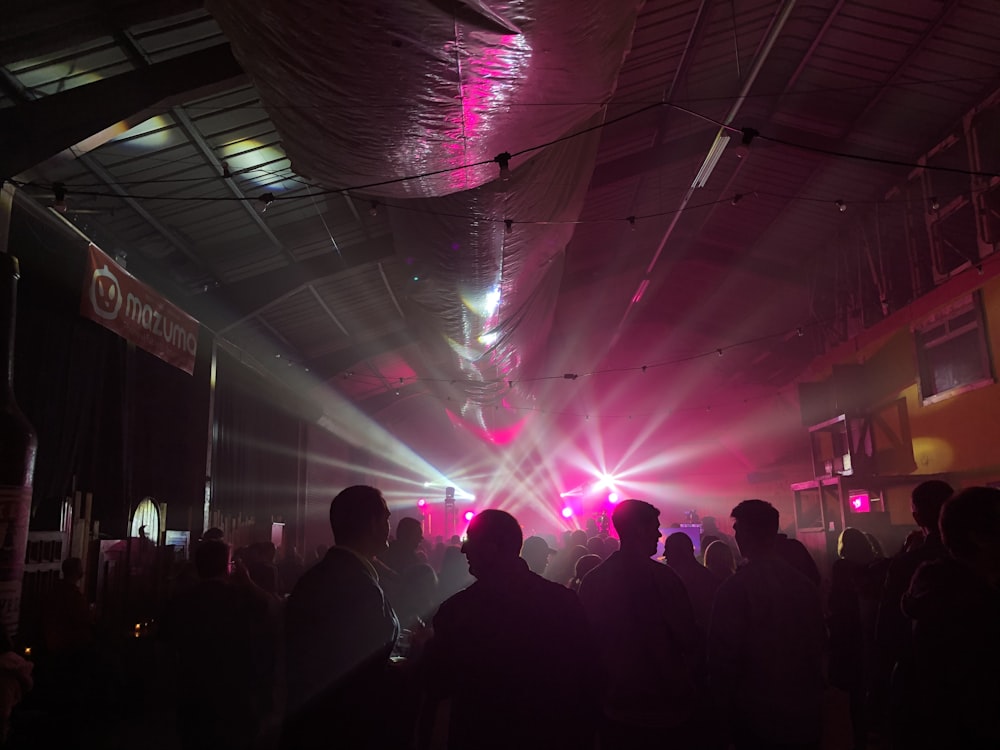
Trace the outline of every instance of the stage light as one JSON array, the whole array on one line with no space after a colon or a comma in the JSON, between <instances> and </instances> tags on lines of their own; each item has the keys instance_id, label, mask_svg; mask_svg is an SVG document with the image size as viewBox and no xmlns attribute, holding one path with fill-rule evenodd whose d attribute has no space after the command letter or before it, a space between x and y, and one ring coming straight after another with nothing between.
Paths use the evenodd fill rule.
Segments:
<instances>
[{"instance_id":1,"label":"stage light","mask_svg":"<svg viewBox=\"0 0 1000 750\"><path fill-rule=\"evenodd\" d=\"M612 492L608 494L607 499L609 503L614 504L619 501L619 494L616 492Z\"/></svg>"},{"instance_id":2,"label":"stage light","mask_svg":"<svg viewBox=\"0 0 1000 750\"><path fill-rule=\"evenodd\" d=\"M427 502L425 498L420 498L417 503L418 507L423 508L426 506Z\"/></svg>"},{"instance_id":3,"label":"stage light","mask_svg":"<svg viewBox=\"0 0 1000 750\"><path fill-rule=\"evenodd\" d=\"M485 294L482 309L484 316L488 318L493 316L499 307L501 299L501 291L499 287L495 287Z\"/></svg>"},{"instance_id":4,"label":"stage light","mask_svg":"<svg viewBox=\"0 0 1000 750\"><path fill-rule=\"evenodd\" d=\"M567 506L562 509L561 513L563 517L567 519L573 516L573 509Z\"/></svg>"},{"instance_id":5,"label":"stage light","mask_svg":"<svg viewBox=\"0 0 1000 750\"><path fill-rule=\"evenodd\" d=\"M475 511L466 511L464 514L464 518L466 522L471 522L471 521L475 515Z\"/></svg>"},{"instance_id":6,"label":"stage light","mask_svg":"<svg viewBox=\"0 0 1000 750\"><path fill-rule=\"evenodd\" d=\"M598 478L594 485L594 490L597 491L604 489L610 489L614 487L615 482L615 478L609 474L603 473L598 475Z\"/></svg>"}]
</instances>

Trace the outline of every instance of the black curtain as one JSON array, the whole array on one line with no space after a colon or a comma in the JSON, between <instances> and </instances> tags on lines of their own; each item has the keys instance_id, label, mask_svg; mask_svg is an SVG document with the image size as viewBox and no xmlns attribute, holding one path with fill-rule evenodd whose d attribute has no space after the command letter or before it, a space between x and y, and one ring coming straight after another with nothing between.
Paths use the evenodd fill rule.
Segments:
<instances>
[{"instance_id":1,"label":"black curtain","mask_svg":"<svg viewBox=\"0 0 1000 750\"><path fill-rule=\"evenodd\" d=\"M16 209L11 221L10 250L21 261L21 279L19 283L14 377L17 400L39 436L34 483L32 529L57 528L62 501L73 488L94 493L93 518L101 522L102 531L116 537L125 534L128 510L147 494L182 512L183 524L170 512L167 524L176 529L187 523L187 508L202 508L208 426L208 379L211 339L201 335L198 360L193 377L141 351L131 350L123 339L78 314L86 260L86 242Z\"/></svg>"},{"instance_id":2,"label":"black curtain","mask_svg":"<svg viewBox=\"0 0 1000 750\"><path fill-rule=\"evenodd\" d=\"M259 527L269 523L272 516L279 516L287 523L294 523L300 495L304 490L299 483L301 458L299 444L301 416L289 393L283 393L224 351L218 351L215 408L215 447L212 472L213 484L212 508L230 516L253 516Z\"/></svg>"}]
</instances>

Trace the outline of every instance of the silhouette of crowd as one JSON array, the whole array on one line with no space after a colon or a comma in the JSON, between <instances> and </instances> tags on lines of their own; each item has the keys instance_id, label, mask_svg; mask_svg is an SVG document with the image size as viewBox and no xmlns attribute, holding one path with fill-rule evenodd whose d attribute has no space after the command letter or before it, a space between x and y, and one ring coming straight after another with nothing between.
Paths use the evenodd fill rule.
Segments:
<instances>
[{"instance_id":1,"label":"silhouette of crowd","mask_svg":"<svg viewBox=\"0 0 1000 750\"><path fill-rule=\"evenodd\" d=\"M172 695L177 739L182 748L298 750L317 748L620 750L655 746L696 750L1000 748L1000 490L976 486L956 493L947 483L932 479L911 494L916 531L895 555L885 556L878 539L855 528L842 529L832 565L780 531L779 511L763 499L744 500L731 509L731 534L714 518L661 531L660 509L638 498L621 501L607 519L557 537L524 534L517 518L502 510L484 510L473 518L463 539L425 539L419 519L394 519L379 489L357 484L338 493L328 508L334 545L315 550L308 560L266 542L233 551L218 530L208 530L195 548L190 576L176 578L174 595L157 623L158 652L183 676ZM64 579L42 609L48 670L73 675L93 663L94 643L79 588L79 560L64 565ZM31 685L31 673L11 654L8 668L10 697L3 717Z\"/></svg>"}]
</instances>

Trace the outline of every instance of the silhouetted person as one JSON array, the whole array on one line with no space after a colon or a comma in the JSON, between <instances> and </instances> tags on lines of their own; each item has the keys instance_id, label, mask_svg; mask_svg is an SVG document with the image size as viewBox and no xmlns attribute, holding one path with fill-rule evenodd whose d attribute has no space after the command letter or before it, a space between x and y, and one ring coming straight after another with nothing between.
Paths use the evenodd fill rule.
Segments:
<instances>
[{"instance_id":1,"label":"silhouetted person","mask_svg":"<svg viewBox=\"0 0 1000 750\"><path fill-rule=\"evenodd\" d=\"M396 529L396 537L389 544L385 552L379 555L379 559L398 574L403 575L410 567L426 561L418 551L423 538L422 526L420 521L411 517L404 517L399 520Z\"/></svg>"},{"instance_id":2,"label":"silhouetted person","mask_svg":"<svg viewBox=\"0 0 1000 750\"><path fill-rule=\"evenodd\" d=\"M622 547L584 578L578 594L600 645L601 663L606 674L601 735L601 750L641 748L661 744L665 733L671 734L672 748L695 747L701 731L696 722L702 696L693 678L702 657L702 639L682 580L668 567L650 559L657 551L659 537L659 510L644 501L629 499L617 504L611 520Z\"/></svg>"},{"instance_id":3,"label":"silhouetted person","mask_svg":"<svg viewBox=\"0 0 1000 750\"><path fill-rule=\"evenodd\" d=\"M287 600L285 613L287 709L284 743L288 749L339 746L354 748L379 748L391 744L385 733L389 728L383 700L387 683L389 658L398 636L399 623L381 588L373 560L386 549L389 530L389 511L379 489L357 484L340 492L330 504L330 523L335 543L322 560L305 573Z\"/></svg>"},{"instance_id":4,"label":"silhouetted person","mask_svg":"<svg viewBox=\"0 0 1000 750\"><path fill-rule=\"evenodd\" d=\"M702 519L702 549L707 549L707 547L712 541L717 540L723 541L731 550L735 561L739 561L741 556L741 552L735 539L732 535L725 533L718 527L716 517L708 516ZM713 539L706 539L709 537Z\"/></svg>"},{"instance_id":5,"label":"silhouetted person","mask_svg":"<svg viewBox=\"0 0 1000 750\"><path fill-rule=\"evenodd\" d=\"M413 628L429 621L438 604L438 581L436 573L429 564L421 563L408 567L401 577L400 594L394 605L402 628Z\"/></svg>"},{"instance_id":6,"label":"silhouetted person","mask_svg":"<svg viewBox=\"0 0 1000 750\"><path fill-rule=\"evenodd\" d=\"M224 533L222 529L217 527L212 527L206 530L205 530L200 541L224 541Z\"/></svg>"},{"instance_id":7,"label":"silhouetted person","mask_svg":"<svg viewBox=\"0 0 1000 750\"><path fill-rule=\"evenodd\" d=\"M911 512L919 531L901 553L889 563L878 612L876 639L880 683L889 682L888 708L890 733L896 746L907 747L920 733L920 728L911 721L909 706L914 702L912 681L910 677L911 663L912 625L901 609L902 599L916 571L923 563L941 559L946 555L939 528L939 519L943 505L955 493L950 484L940 480L929 480L915 487L911 495Z\"/></svg>"},{"instance_id":8,"label":"silhouetted person","mask_svg":"<svg viewBox=\"0 0 1000 750\"><path fill-rule=\"evenodd\" d=\"M940 516L940 531L948 557L925 563L918 569L903 600L903 612L913 619L912 665L911 676L913 689L908 692L907 714L916 731L911 734L908 747L917 750L936 748L1000 748L1000 642L1000 489L973 486L959 493L945 503Z\"/></svg>"},{"instance_id":9,"label":"silhouetted person","mask_svg":"<svg viewBox=\"0 0 1000 750\"><path fill-rule=\"evenodd\" d=\"M8 737L11 715L14 708L33 687L32 673L34 664L13 651L13 646L5 630L0 630L0 747L5 747Z\"/></svg>"},{"instance_id":10,"label":"silhouetted person","mask_svg":"<svg viewBox=\"0 0 1000 750\"><path fill-rule=\"evenodd\" d=\"M446 548L442 540L442 537L438 536L436 541L433 546L429 555L429 561L436 572L440 573L444 558Z\"/></svg>"},{"instance_id":11,"label":"silhouetted person","mask_svg":"<svg viewBox=\"0 0 1000 750\"><path fill-rule=\"evenodd\" d=\"M280 594L287 594L291 592L305 571L305 565L301 557L293 545L286 545L281 559L277 564L277 568L279 587Z\"/></svg>"},{"instance_id":12,"label":"silhouetted person","mask_svg":"<svg viewBox=\"0 0 1000 750\"><path fill-rule=\"evenodd\" d=\"M862 750L867 744L868 721L866 707L868 688L872 678L872 655L875 631L875 615L882 582L874 579L872 571L875 553L865 534L856 528L847 527L841 533L838 543L839 559L833 563L829 599L829 623L830 646L829 677L831 684L849 693L850 713L855 750Z\"/></svg>"},{"instance_id":13,"label":"silhouetted person","mask_svg":"<svg viewBox=\"0 0 1000 750\"><path fill-rule=\"evenodd\" d=\"M251 544L247 549L244 559L250 578L256 586L271 595L277 595L279 588L279 576L277 567L275 563L276 548L272 541L264 541Z\"/></svg>"},{"instance_id":14,"label":"silhouetted person","mask_svg":"<svg viewBox=\"0 0 1000 750\"><path fill-rule=\"evenodd\" d=\"M471 521L463 549L476 582L443 603L434 619L434 636L426 646L423 662L430 700L428 719L437 700L450 699L448 747L454 750L581 750L593 742L589 724L594 715L589 700L595 689L585 656L594 649L584 613L574 593L531 572L520 554L523 534L515 518L500 510L483 510Z\"/></svg>"},{"instance_id":15,"label":"silhouetted person","mask_svg":"<svg viewBox=\"0 0 1000 750\"><path fill-rule=\"evenodd\" d=\"M170 602L161 620L159 634L170 649L171 673L179 676L181 682L176 686L177 729L182 749L213 750L249 748L257 740L264 719L273 709L272 703L275 672L275 633L268 616L268 599L258 590L233 583L228 579L229 547L219 539L200 543L195 552L195 561L200 581Z\"/></svg>"},{"instance_id":16,"label":"silhouetted person","mask_svg":"<svg viewBox=\"0 0 1000 750\"><path fill-rule=\"evenodd\" d=\"M438 578L438 601L443 602L455 594L471 585L473 579L469 572L468 564L462 554L460 546L447 546L445 551L440 572Z\"/></svg>"},{"instance_id":17,"label":"silhouetted person","mask_svg":"<svg viewBox=\"0 0 1000 750\"><path fill-rule=\"evenodd\" d=\"M875 560L877 561L885 558L885 556L882 544L878 538L873 534L869 532L864 532L865 536L871 545L875 555Z\"/></svg>"},{"instance_id":18,"label":"silhouetted person","mask_svg":"<svg viewBox=\"0 0 1000 750\"><path fill-rule=\"evenodd\" d=\"M328 550L328 545L324 544L317 544L312 553L312 557L309 562L309 567L313 566L324 559Z\"/></svg>"},{"instance_id":19,"label":"silhouetted person","mask_svg":"<svg viewBox=\"0 0 1000 750\"><path fill-rule=\"evenodd\" d=\"M603 560L608 560L608 550L607 546L604 542L604 537L596 536L592 536L587 541L587 554L596 555Z\"/></svg>"},{"instance_id":20,"label":"silhouetted person","mask_svg":"<svg viewBox=\"0 0 1000 750\"><path fill-rule=\"evenodd\" d=\"M567 584L573 576L576 562L582 555L587 554L587 541L586 532L582 530L564 533L565 546L556 553L550 560L544 574L547 579L563 585Z\"/></svg>"},{"instance_id":21,"label":"silhouetted person","mask_svg":"<svg viewBox=\"0 0 1000 750\"><path fill-rule=\"evenodd\" d=\"M678 576L683 583L691 603L697 625L702 632L707 632L716 591L721 583L721 579L698 562L695 556L693 542L686 533L676 532L667 537L664 542L664 557L667 564Z\"/></svg>"},{"instance_id":22,"label":"silhouetted person","mask_svg":"<svg viewBox=\"0 0 1000 750\"><path fill-rule=\"evenodd\" d=\"M940 559L946 555L939 528L939 518L943 504L955 493L950 484L940 480L931 480L919 484L911 493L911 509L913 518L921 533L921 542L894 558L888 568L879 612L878 633L878 644L891 662L895 662L908 653L910 640L910 623L901 612L900 603L918 567L925 562Z\"/></svg>"},{"instance_id":23,"label":"silhouetted person","mask_svg":"<svg viewBox=\"0 0 1000 750\"><path fill-rule=\"evenodd\" d=\"M603 562L599 556L591 554L587 554L582 556L578 559L575 567L574 576L569 583L567 587L574 591L579 591L580 586L585 576Z\"/></svg>"},{"instance_id":24,"label":"silhouetted person","mask_svg":"<svg viewBox=\"0 0 1000 750\"><path fill-rule=\"evenodd\" d=\"M754 499L741 502L732 512L737 543L748 562L721 585L716 595L708 639L708 675L716 706L716 719L729 723L728 732L738 750L775 750L789 748L818 748L822 734L823 666L825 627L819 591L807 578L776 556L774 550L779 528L779 512L764 500Z\"/></svg>"},{"instance_id":25,"label":"silhouetted person","mask_svg":"<svg viewBox=\"0 0 1000 750\"><path fill-rule=\"evenodd\" d=\"M732 576L736 569L736 562L732 552L727 544L720 540L715 540L709 543L704 553L704 566L722 581Z\"/></svg>"},{"instance_id":26,"label":"silhouetted person","mask_svg":"<svg viewBox=\"0 0 1000 750\"><path fill-rule=\"evenodd\" d=\"M819 588L821 584L821 574L815 560L803 543L796 539L790 538L783 534L779 534L775 546L776 555L804 575Z\"/></svg>"},{"instance_id":27,"label":"silhouetted person","mask_svg":"<svg viewBox=\"0 0 1000 750\"><path fill-rule=\"evenodd\" d=\"M62 578L54 583L52 589L43 596L39 614L41 642L33 644L35 651L33 658L37 663L35 678L38 684L38 696L44 696L50 705L67 714L84 717L88 708L82 704L77 686L93 677L97 663L97 654L88 603L79 586L84 573L81 558L69 557L62 562ZM85 703L90 703L90 693L84 695Z\"/></svg>"},{"instance_id":28,"label":"silhouetted person","mask_svg":"<svg viewBox=\"0 0 1000 750\"><path fill-rule=\"evenodd\" d=\"M524 540L520 553L520 557L527 563L529 570L539 575L544 575L549 561L550 556L555 555L556 551L549 547L548 543L541 536L530 536Z\"/></svg>"},{"instance_id":29,"label":"silhouetted person","mask_svg":"<svg viewBox=\"0 0 1000 750\"><path fill-rule=\"evenodd\" d=\"M43 600L41 611L41 626L45 652L57 661L74 661L93 647L93 635L88 602L78 586L84 575L81 558L69 557L61 562L62 577Z\"/></svg>"}]
</instances>

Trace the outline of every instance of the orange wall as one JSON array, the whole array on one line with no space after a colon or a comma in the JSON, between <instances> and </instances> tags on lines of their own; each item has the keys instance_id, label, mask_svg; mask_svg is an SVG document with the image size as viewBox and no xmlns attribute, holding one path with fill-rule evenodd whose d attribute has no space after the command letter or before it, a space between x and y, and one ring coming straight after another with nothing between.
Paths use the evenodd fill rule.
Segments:
<instances>
[{"instance_id":1,"label":"orange wall","mask_svg":"<svg viewBox=\"0 0 1000 750\"><path fill-rule=\"evenodd\" d=\"M951 397L930 405L923 405L920 398L913 336L910 325L919 324L931 311L924 305L919 312L903 311L894 329L875 339L858 345L855 353L835 353L810 373L810 381L829 377L833 364L872 364L880 380L893 383L896 389L884 394L887 399L903 397L906 401L916 466L912 474L917 481L922 474L953 474L953 485L966 486L1000 480L1000 384L996 383ZM995 376L998 364L996 358L1000 351L1000 278L985 279L980 288L987 334ZM896 524L911 523L907 492L890 493L889 504L892 522ZM938 295L939 307L967 293L969 284L967 280L952 296Z\"/></svg>"},{"instance_id":2,"label":"orange wall","mask_svg":"<svg viewBox=\"0 0 1000 750\"><path fill-rule=\"evenodd\" d=\"M918 473L959 472L967 476L968 483L1000 479L1000 384L995 383L927 406L921 404L916 383L904 390L909 411ZM988 338L995 374L997 370L996 356L1000 351L1000 280L994 280L982 288L982 298Z\"/></svg>"}]
</instances>

